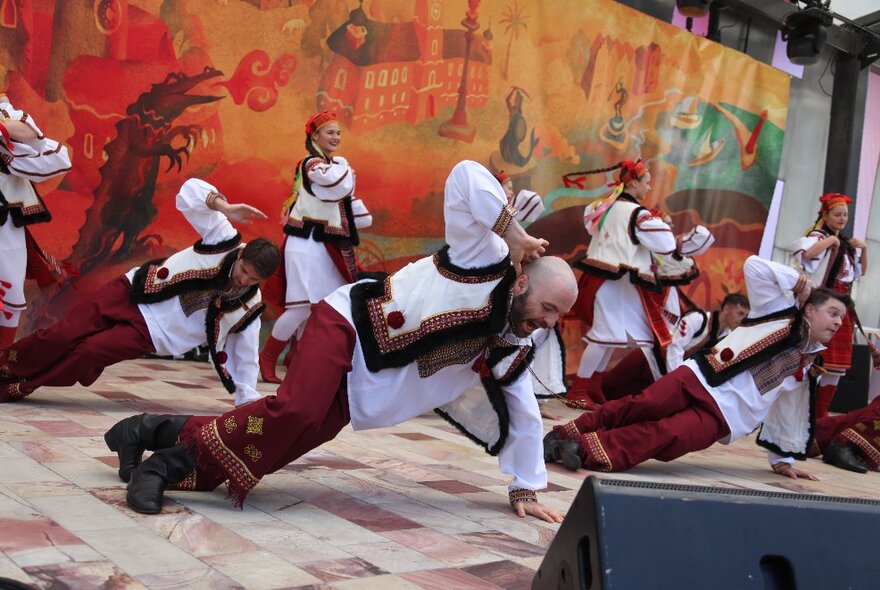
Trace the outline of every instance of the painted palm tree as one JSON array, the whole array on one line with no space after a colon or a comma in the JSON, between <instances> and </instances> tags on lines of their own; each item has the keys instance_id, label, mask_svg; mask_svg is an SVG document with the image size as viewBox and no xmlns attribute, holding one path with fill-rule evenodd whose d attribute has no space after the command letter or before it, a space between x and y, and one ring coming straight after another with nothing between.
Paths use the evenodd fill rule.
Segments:
<instances>
[{"instance_id":1,"label":"painted palm tree","mask_svg":"<svg viewBox=\"0 0 880 590\"><path fill-rule=\"evenodd\" d=\"M527 29L526 20L528 16L524 11L524 7L520 7L516 1L511 5L506 5L504 14L500 20L501 25L505 25L505 32L508 36L508 44L504 64L502 70L502 76L506 81L508 77L510 56L513 41L519 38L522 33Z\"/></svg>"}]
</instances>

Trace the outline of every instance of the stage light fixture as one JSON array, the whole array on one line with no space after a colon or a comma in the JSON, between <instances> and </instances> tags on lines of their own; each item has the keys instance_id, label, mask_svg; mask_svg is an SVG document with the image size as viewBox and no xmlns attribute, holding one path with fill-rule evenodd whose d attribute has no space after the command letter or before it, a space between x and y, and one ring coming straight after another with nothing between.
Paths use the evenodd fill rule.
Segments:
<instances>
[{"instance_id":1,"label":"stage light fixture","mask_svg":"<svg viewBox=\"0 0 880 590\"><path fill-rule=\"evenodd\" d=\"M817 7L811 7L790 14L785 18L782 33L783 39L787 41L787 46L786 50L788 59L796 65L810 65L816 63L827 40L827 33L826 28L832 24L833 18L830 12L823 8Z\"/></svg>"},{"instance_id":2,"label":"stage light fixture","mask_svg":"<svg viewBox=\"0 0 880 590\"><path fill-rule=\"evenodd\" d=\"M706 16L708 9L709 0L676 0L676 5L679 13L686 17L693 18L700 18Z\"/></svg>"}]
</instances>

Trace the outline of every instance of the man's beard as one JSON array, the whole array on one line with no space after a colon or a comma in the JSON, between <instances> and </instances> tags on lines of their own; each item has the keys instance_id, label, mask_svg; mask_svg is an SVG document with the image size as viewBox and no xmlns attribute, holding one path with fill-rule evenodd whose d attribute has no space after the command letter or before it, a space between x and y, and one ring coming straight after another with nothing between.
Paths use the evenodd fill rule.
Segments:
<instances>
[{"instance_id":1,"label":"man's beard","mask_svg":"<svg viewBox=\"0 0 880 590\"><path fill-rule=\"evenodd\" d=\"M513 332L518 336L523 337L520 333L525 320L526 309L528 290L527 290L521 294L513 296L508 314L508 322Z\"/></svg>"}]
</instances>

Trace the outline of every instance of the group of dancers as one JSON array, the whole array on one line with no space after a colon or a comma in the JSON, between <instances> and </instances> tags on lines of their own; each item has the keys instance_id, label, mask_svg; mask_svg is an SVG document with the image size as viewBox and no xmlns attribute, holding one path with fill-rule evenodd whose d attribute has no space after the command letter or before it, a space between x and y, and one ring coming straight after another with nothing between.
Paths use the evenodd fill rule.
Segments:
<instances>
[{"instance_id":1,"label":"group of dancers","mask_svg":"<svg viewBox=\"0 0 880 590\"><path fill-rule=\"evenodd\" d=\"M234 395L235 409L218 416L136 415L116 423L104 436L109 449L119 455L119 477L128 483L126 501L136 512L160 513L165 490L212 490L225 481L239 506L259 480L334 437L349 422L355 430L388 426L433 410L498 458L500 470L511 476L510 505L516 513L559 523L562 514L538 503L537 491L547 487L546 461L601 471L625 470L649 458L670 460L718 441L731 442L761 426L758 442L769 450L772 470L790 477L814 477L794 467L794 460L820 451L841 466L861 471L879 465L876 448L861 445L874 403L858 415L814 420L830 402L837 379L849 367L852 337L850 288L867 268L867 247L862 241L842 237L849 199L836 193L822 198L819 221L796 246L797 268L751 257L743 266L748 294L731 294L715 312L684 308L678 289L699 274L693 258L712 246L712 234L702 226L676 237L665 214L643 206L652 179L645 163L628 161L600 172L615 173L612 193L588 206L584 222L591 238L579 283L567 261L545 254L547 242L529 235L522 226L544 211L539 196L529 190L513 194L508 177L466 160L451 170L444 188L445 247L387 276L364 276L357 262L358 230L371 225L369 209L355 194L355 171L338 153L342 131L334 114L324 111L309 118L305 128L306 157L297 164L293 192L283 206L284 242L280 250L263 237L244 244L233 224L268 218L250 204L234 203L216 187L198 178L185 181L176 198L177 207L201 237L192 247L129 270L55 324L0 348L0 403L20 400L42 386L91 385L108 365L149 353L178 354L205 343L222 384ZM573 308L590 326L586 348L567 400L587 410L577 419L553 428L546 436L530 370L536 347ZM3 99L2 189L6 200L0 233L15 228L37 194L24 170L65 150L44 137L29 116ZM284 279L283 311L261 353L258 349L262 296L258 285L272 275ZM261 397L255 388L258 377L279 385L276 395ZM637 349L615 367L608 369L612 351L623 346ZM276 374L280 353L291 343L284 380ZM24 260L5 276L25 278ZM17 303L7 289L4 305Z\"/></svg>"}]
</instances>

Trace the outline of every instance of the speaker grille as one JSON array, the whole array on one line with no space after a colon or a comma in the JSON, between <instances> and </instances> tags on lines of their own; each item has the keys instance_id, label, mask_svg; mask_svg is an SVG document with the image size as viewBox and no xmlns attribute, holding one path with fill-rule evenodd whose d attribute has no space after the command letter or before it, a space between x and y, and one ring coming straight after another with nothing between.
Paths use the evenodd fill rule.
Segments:
<instances>
[{"instance_id":1,"label":"speaker grille","mask_svg":"<svg viewBox=\"0 0 880 590\"><path fill-rule=\"evenodd\" d=\"M811 502L880 507L880 501L867 499L778 492L772 492L735 488L726 488L692 485L610 479L595 478L595 485L622 488L658 490L664 490L672 492L697 493L775 499L790 501L806 501Z\"/></svg>"}]
</instances>

